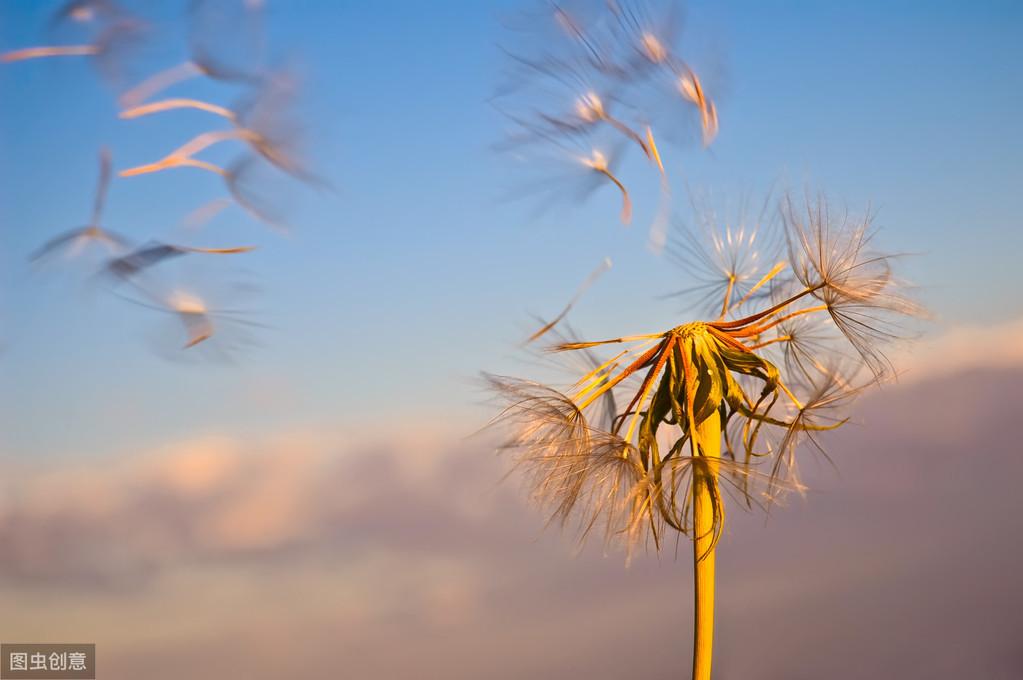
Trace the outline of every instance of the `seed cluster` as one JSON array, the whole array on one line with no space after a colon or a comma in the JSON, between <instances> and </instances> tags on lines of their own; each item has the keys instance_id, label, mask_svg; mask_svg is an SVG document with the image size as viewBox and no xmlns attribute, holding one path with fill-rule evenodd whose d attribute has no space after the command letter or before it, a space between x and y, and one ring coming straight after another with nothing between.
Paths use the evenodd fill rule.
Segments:
<instances>
[{"instance_id":1,"label":"seed cluster","mask_svg":"<svg viewBox=\"0 0 1023 680\"><path fill-rule=\"evenodd\" d=\"M714 69L698 69L678 47L682 21L676 5L657 11L645 2L616 0L607 2L541 2L538 11L510 21L509 66L503 86L492 101L512 125L504 147L531 168L553 166L538 188L551 201L568 196L586 198L604 185L614 187L621 196L620 220L627 224L633 219L633 197L620 166L629 148L640 152L659 179L661 204L651 228L651 244L656 250L664 246L664 228L670 204L669 173L659 143L663 131L670 140L686 143L695 131L704 148L713 142L719 131L718 107L712 94Z\"/></svg>"},{"instance_id":2,"label":"seed cluster","mask_svg":"<svg viewBox=\"0 0 1023 680\"><path fill-rule=\"evenodd\" d=\"M513 450L536 499L561 523L577 519L584 538L599 526L609 541L620 539L630 546L649 541L658 549L667 529L694 536L694 485L698 481L710 489L714 542L721 533L728 492L747 508L771 506L788 492L801 489L794 453L802 444L823 453L817 434L844 424L849 401L866 386L894 373L883 347L906 333L902 321L921 312L892 273L893 256L874 249L871 219L833 210L823 196L766 200L759 217L720 221L710 211L697 211L703 234L683 225L671 239L669 253L694 283L682 293L697 293L709 316L664 331L589 342L569 337L549 348L556 353L586 353L588 369L566 388L503 376L486 376L503 407L494 424L507 434L502 448ZM695 72L681 59L664 26L644 3L608 2L598 11L573 15L562 4L543 4L574 57L515 57L519 66L574 91L576 106L561 114L545 110L515 121L541 141L562 145L587 138L601 128L637 143L666 175L649 126L642 135L610 109L624 100L590 88L592 80L618 85L623 93L635 92L636 83L667 71L674 79L680 99L696 110L706 144L718 133L717 110ZM596 148L586 165L604 173L620 190L629 210L629 194ZM530 340L555 330L571 305ZM609 356L598 355L617 345L625 347Z\"/></svg>"},{"instance_id":3,"label":"seed cluster","mask_svg":"<svg viewBox=\"0 0 1023 680\"><path fill-rule=\"evenodd\" d=\"M133 120L165 112L193 110L223 121L228 127L204 131L157 160L121 170L116 176L126 178L180 168L194 168L213 174L222 182L224 196L196 208L183 222L193 232L230 206L236 206L250 217L279 231L287 229L282 212L274 207L282 176L317 186L326 184L304 166L294 109L299 90L296 76L286 70L268 67L264 47L262 0L197 0L187 4L187 60L138 80L133 74L149 65L143 53L163 38L148 23L111 0L70 0L53 12L50 32L76 39L58 44L20 49L0 54L0 63L10 64L45 58L65 57L90 60L109 84L121 91L117 99L120 119ZM248 339L244 329L254 326L236 306L239 287L229 286L230 307L210 305L208 292L198 293L194 281L166 280L163 263L184 258L235 255L254 250L252 245L213 247L150 240L141 242L108 228L103 215L114 172L110 151L105 147L100 151L99 176L92 212L85 226L58 234L41 246L31 257L34 263L90 257L92 270L119 297L177 319L177 349L201 346L219 356ZM236 104L224 105L180 94L159 98L164 92L204 79L239 97ZM200 157L208 148L221 144L239 147L235 159L224 167ZM216 336L216 347L207 342Z\"/></svg>"}]
</instances>

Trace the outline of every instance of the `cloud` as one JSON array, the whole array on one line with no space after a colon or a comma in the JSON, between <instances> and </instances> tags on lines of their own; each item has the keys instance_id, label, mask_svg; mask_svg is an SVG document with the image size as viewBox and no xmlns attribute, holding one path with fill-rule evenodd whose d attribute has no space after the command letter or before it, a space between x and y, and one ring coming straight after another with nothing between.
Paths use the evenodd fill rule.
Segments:
<instances>
[{"instance_id":1,"label":"cloud","mask_svg":"<svg viewBox=\"0 0 1023 680\"><path fill-rule=\"evenodd\" d=\"M686 543L679 544L679 555L641 556L627 569L622 556L591 545L577 555L571 538L543 528L543 518L523 502L515 480L501 481L507 467L475 439L452 444L406 432L402 442L369 443L309 434L253 443L228 436L206 437L136 456L10 469L0 505L0 591L5 639L87 639L97 641L106 677L182 677L591 678L685 676L689 656L691 579ZM723 680L739 678L1016 678L1023 672L1023 593L1015 586L1023 556L1023 504L1018 487L1023 465L1015 429L1023 367L970 369L889 386L861 400L853 423L824 440L838 470L810 458L802 467L809 494L765 518L732 509L719 557L717 676Z\"/></svg>"},{"instance_id":2,"label":"cloud","mask_svg":"<svg viewBox=\"0 0 1023 680\"><path fill-rule=\"evenodd\" d=\"M894 362L900 371L900 382L915 381L949 375L968 370L1014 366L1023 366L1023 318L995 324L949 327L939 333L902 347L895 353Z\"/></svg>"}]
</instances>

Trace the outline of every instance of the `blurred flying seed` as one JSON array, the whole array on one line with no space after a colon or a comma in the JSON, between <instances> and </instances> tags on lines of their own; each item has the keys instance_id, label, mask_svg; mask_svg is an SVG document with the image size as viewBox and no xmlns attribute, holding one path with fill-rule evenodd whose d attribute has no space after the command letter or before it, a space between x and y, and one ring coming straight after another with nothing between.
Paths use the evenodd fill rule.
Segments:
<instances>
[{"instance_id":1,"label":"blurred flying seed","mask_svg":"<svg viewBox=\"0 0 1023 680\"><path fill-rule=\"evenodd\" d=\"M202 69L207 76L216 80L240 83L252 83L260 79L265 70L266 52L266 33L264 25L265 3L251 0L191 0L188 7L188 45L192 61Z\"/></svg>"},{"instance_id":2,"label":"blurred flying seed","mask_svg":"<svg viewBox=\"0 0 1023 680\"><path fill-rule=\"evenodd\" d=\"M194 158L194 155L213 145L224 141L235 140L244 142L259 155L283 172L307 184L323 188L328 186L327 182L307 169L300 159L300 138L298 126L286 114L294 97L295 85L286 75L268 79L255 95L238 107L238 112L224 110L222 114L235 124L234 130L219 130L202 133L156 162L127 169L120 173L125 177L149 173L176 167L198 167L226 177L227 171L221 167ZM207 107L220 108L193 100L183 100L186 106ZM145 105L136 110L147 109Z\"/></svg>"},{"instance_id":3,"label":"blurred flying seed","mask_svg":"<svg viewBox=\"0 0 1023 680\"><path fill-rule=\"evenodd\" d=\"M205 297L183 287L174 287L168 292L159 292L132 279L133 290L138 297L115 293L127 302L168 315L174 319L176 328L185 334L180 342L173 342L171 346L178 350L187 350L200 345L208 346L211 341L222 346L213 349L223 358L228 358L226 353L241 344L247 344L246 328L262 326L246 319L244 313L238 310L211 307ZM168 340L169 328L160 333L160 340Z\"/></svg>"},{"instance_id":4,"label":"blurred flying seed","mask_svg":"<svg viewBox=\"0 0 1023 680\"><path fill-rule=\"evenodd\" d=\"M121 177L128 177L156 172L177 167L194 167L206 170L222 176L226 175L226 170L214 164L193 158L194 155L216 144L226 141L242 139L253 134L245 130L236 128L227 130L218 130L201 133L168 154L156 162L133 167L123 170L119 173Z\"/></svg>"},{"instance_id":5,"label":"blurred flying seed","mask_svg":"<svg viewBox=\"0 0 1023 680\"><path fill-rule=\"evenodd\" d=\"M280 209L271 205L269 196L267 192L258 190L253 184L257 179L256 174L259 170L260 165L267 165L261 157L251 153L242 155L231 165L224 176L226 186L231 196L237 204L251 216L257 220L278 231L285 232L289 229Z\"/></svg>"},{"instance_id":6,"label":"blurred flying seed","mask_svg":"<svg viewBox=\"0 0 1023 680\"><path fill-rule=\"evenodd\" d=\"M716 106L707 96L700 80L694 71L686 67L685 71L679 76L678 83L679 90L683 98L696 106L700 113L704 146L709 146L718 134L718 122Z\"/></svg>"},{"instance_id":7,"label":"blurred flying seed","mask_svg":"<svg viewBox=\"0 0 1023 680\"><path fill-rule=\"evenodd\" d=\"M116 82L122 78L122 67L127 61L132 52L140 43L147 30L147 26L141 22L132 18L120 18L104 26L93 42L85 44L44 46L25 48L0 54L0 62L8 63L41 58L78 56L89 57L101 74L109 80Z\"/></svg>"},{"instance_id":8,"label":"blurred flying seed","mask_svg":"<svg viewBox=\"0 0 1023 680\"><path fill-rule=\"evenodd\" d=\"M103 148L99 155L99 175L95 193L92 213L87 225L61 234L51 239L29 256L32 261L40 261L62 250L70 258L82 253L89 244L97 244L102 246L111 254L120 254L129 248L127 239L102 227L100 222L111 178L111 156L108 149Z\"/></svg>"},{"instance_id":9,"label":"blurred flying seed","mask_svg":"<svg viewBox=\"0 0 1023 680\"><path fill-rule=\"evenodd\" d=\"M260 14L261 4L237 3L232 0L219 0L215 2L192 1L189 7L189 59L182 63L169 67L149 76L119 96L119 103L124 110L122 117L133 117L184 106L193 99L178 98L150 103L146 109L140 108L148 99L173 86L197 77L205 77L218 82L254 86L259 84L264 76L262 62L261 47L240 58L233 64L215 55L217 48L237 36L246 34L248 29L252 29L252 40L261 45L263 39L261 27L246 26L247 22ZM242 13L225 17L224 12L232 5Z\"/></svg>"},{"instance_id":10,"label":"blurred flying seed","mask_svg":"<svg viewBox=\"0 0 1023 680\"><path fill-rule=\"evenodd\" d=\"M221 255L246 253L256 249L250 246L227 248L207 248L193 247L163 243L154 243L135 250L127 254L108 261L104 269L109 274L121 279L127 279L139 273L168 259L175 258L192 253Z\"/></svg>"}]
</instances>

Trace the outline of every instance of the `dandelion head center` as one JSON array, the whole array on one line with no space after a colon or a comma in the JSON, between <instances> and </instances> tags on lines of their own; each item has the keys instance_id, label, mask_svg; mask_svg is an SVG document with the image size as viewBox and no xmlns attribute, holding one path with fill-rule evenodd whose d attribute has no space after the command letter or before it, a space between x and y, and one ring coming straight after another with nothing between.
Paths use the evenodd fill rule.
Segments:
<instances>
[{"instance_id":1,"label":"dandelion head center","mask_svg":"<svg viewBox=\"0 0 1023 680\"><path fill-rule=\"evenodd\" d=\"M683 339L690 338L701 338L710 335L706 323L700 321L696 321L680 325L672 329L671 333Z\"/></svg>"}]
</instances>

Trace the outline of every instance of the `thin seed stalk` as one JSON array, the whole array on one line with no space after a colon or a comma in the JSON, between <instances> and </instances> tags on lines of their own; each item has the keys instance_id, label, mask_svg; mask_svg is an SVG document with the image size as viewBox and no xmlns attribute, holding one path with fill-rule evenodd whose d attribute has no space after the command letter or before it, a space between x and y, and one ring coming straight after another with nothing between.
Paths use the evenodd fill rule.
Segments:
<instances>
[{"instance_id":1,"label":"thin seed stalk","mask_svg":"<svg viewBox=\"0 0 1023 680\"><path fill-rule=\"evenodd\" d=\"M710 680L713 642L715 579L715 524L714 495L717 482L717 464L711 461L709 465L694 465L693 486L694 613L693 680ZM721 436L720 413L715 412L696 426L696 439L701 455L713 459L720 458Z\"/></svg>"}]
</instances>

